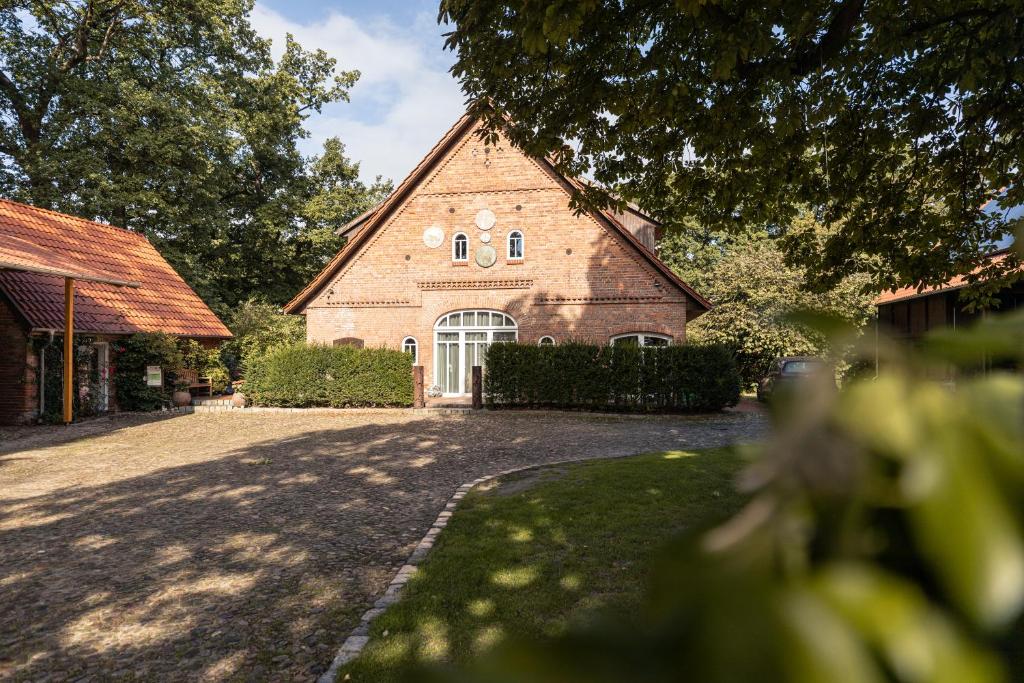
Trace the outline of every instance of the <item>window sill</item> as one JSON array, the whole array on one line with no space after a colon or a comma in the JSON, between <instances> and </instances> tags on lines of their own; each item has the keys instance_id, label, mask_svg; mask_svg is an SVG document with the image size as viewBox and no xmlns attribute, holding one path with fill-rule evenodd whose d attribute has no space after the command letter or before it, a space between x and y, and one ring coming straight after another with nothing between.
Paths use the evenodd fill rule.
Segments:
<instances>
[{"instance_id":1,"label":"window sill","mask_svg":"<svg viewBox=\"0 0 1024 683\"><path fill-rule=\"evenodd\" d=\"M469 261L452 261L452 265L454 266L461 267L465 267L469 265Z\"/></svg>"},{"instance_id":2,"label":"window sill","mask_svg":"<svg viewBox=\"0 0 1024 683\"><path fill-rule=\"evenodd\" d=\"M523 258L519 258L517 259L506 259L505 263L508 265L521 265L525 262Z\"/></svg>"}]
</instances>

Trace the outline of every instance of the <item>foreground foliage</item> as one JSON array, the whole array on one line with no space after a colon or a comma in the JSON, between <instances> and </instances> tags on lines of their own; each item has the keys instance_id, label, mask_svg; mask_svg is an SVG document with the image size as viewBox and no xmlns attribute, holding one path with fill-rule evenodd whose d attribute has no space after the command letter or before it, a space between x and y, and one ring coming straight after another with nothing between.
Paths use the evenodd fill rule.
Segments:
<instances>
[{"instance_id":1,"label":"foreground foliage","mask_svg":"<svg viewBox=\"0 0 1024 683\"><path fill-rule=\"evenodd\" d=\"M446 680L559 682L676 681L684 670L693 680L876 683L996 682L1022 679L1024 664L1024 376L1003 371L961 376L955 389L923 379L932 364L970 365L983 355L991 365L1024 367L1024 312L984 320L976 329L936 333L905 359L900 348L882 348L883 375L836 392L826 377L776 406L778 430L740 480L751 501L728 522L681 539L664 554L639 619L588 625L540 643L523 641L507 644L457 678L437 670L423 676Z\"/></svg>"},{"instance_id":2,"label":"foreground foliage","mask_svg":"<svg viewBox=\"0 0 1024 683\"><path fill-rule=\"evenodd\" d=\"M1024 203L1024 186L1017 177L1024 161L1024 68L1020 50L1024 33L1024 5L1018 0L903 2L895 0L777 0L768 3L706 2L695 0L566 0L559 2L443 0L438 19L452 26L446 45L458 53L453 70L477 113L536 156L550 155L569 176L590 177L671 222L694 214L702 224L726 230L751 225L787 225L804 206L813 206L836 231L824 237L796 232L787 243L788 256L810 269L811 281L826 291L850 274L871 271L876 289L921 281L938 284L983 264L982 252L1016 229L1003 212ZM990 266L989 275L1017 279L1018 257ZM607 198L593 187L583 199L600 204ZM1001 208L981 207L999 195Z\"/></svg>"},{"instance_id":3,"label":"foreground foliage","mask_svg":"<svg viewBox=\"0 0 1024 683\"><path fill-rule=\"evenodd\" d=\"M399 602L372 624L371 641L363 655L344 670L339 680L386 682L404 680L418 663L443 661L464 666L508 638L562 635L570 626L611 614L628 621L636 613L657 548L683 529L704 526L736 511L743 503L733 484L743 461L733 450L658 453L626 459L540 469L506 477L495 491L474 491L465 499Z\"/></svg>"},{"instance_id":4,"label":"foreground foliage","mask_svg":"<svg viewBox=\"0 0 1024 683\"><path fill-rule=\"evenodd\" d=\"M263 355L248 360L244 390L247 398L256 405L282 407L327 407L338 408L355 407L412 406L413 384L410 356L404 352L380 348L357 348L350 346L329 346L300 343L272 348Z\"/></svg>"},{"instance_id":5,"label":"foreground foliage","mask_svg":"<svg viewBox=\"0 0 1024 683\"><path fill-rule=\"evenodd\" d=\"M570 342L548 346L519 343L496 343L488 347L484 391L488 407L547 407L596 410L700 412L720 410L739 401L740 379L732 353L725 346L691 344L661 347L644 347L622 344L604 346Z\"/></svg>"}]
</instances>

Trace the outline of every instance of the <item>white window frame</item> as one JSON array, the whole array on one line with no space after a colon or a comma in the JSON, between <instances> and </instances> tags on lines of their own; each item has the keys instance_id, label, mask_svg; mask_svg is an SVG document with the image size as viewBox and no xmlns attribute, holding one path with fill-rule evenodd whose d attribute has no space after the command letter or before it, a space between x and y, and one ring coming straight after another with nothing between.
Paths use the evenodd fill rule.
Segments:
<instances>
[{"instance_id":1,"label":"white window frame","mask_svg":"<svg viewBox=\"0 0 1024 683\"><path fill-rule=\"evenodd\" d=\"M486 333L486 345L494 344L494 333L513 333L513 341L518 341L518 324L514 317L503 311L492 309L460 309L450 311L439 317L435 323L433 341L434 345L433 366L432 373L435 385L442 386L441 375L442 369L439 360L441 355L438 350L438 335L442 333L453 333L458 334L458 340L444 343L458 343L459 379L459 385L460 391L443 393L445 397L465 396L471 392L471 387L465 386L466 350L467 344L466 333ZM504 316L509 324L480 326L462 324L466 313L479 314L479 313L498 314ZM449 315L460 314L460 323L456 325L450 325Z\"/></svg>"},{"instance_id":2,"label":"white window frame","mask_svg":"<svg viewBox=\"0 0 1024 683\"><path fill-rule=\"evenodd\" d=\"M509 232L506 238L506 256L508 260L521 260L525 258L525 236L523 231L517 229ZM512 252L513 236L518 235L519 249L520 252L518 256L513 256Z\"/></svg>"},{"instance_id":3,"label":"white window frame","mask_svg":"<svg viewBox=\"0 0 1024 683\"><path fill-rule=\"evenodd\" d=\"M627 338L636 337L638 341L638 345L642 347L655 346L647 343L647 338L664 340L667 345L672 345L672 337L660 333L642 332L630 332L617 335L610 338L613 345L618 341Z\"/></svg>"},{"instance_id":4,"label":"white window frame","mask_svg":"<svg viewBox=\"0 0 1024 683\"><path fill-rule=\"evenodd\" d=\"M407 347L411 346L412 348L411 354L414 366L418 363L418 343L415 337L411 336L406 336L402 341L402 345L401 347L403 352L409 353L409 349Z\"/></svg>"},{"instance_id":5,"label":"white window frame","mask_svg":"<svg viewBox=\"0 0 1024 683\"><path fill-rule=\"evenodd\" d=\"M452 237L452 261L456 263L467 263L469 259L469 239L467 233L459 232ZM461 237L461 242L465 247L465 254L460 258L457 253L458 246L460 242Z\"/></svg>"},{"instance_id":6,"label":"white window frame","mask_svg":"<svg viewBox=\"0 0 1024 683\"><path fill-rule=\"evenodd\" d=\"M538 346L552 345L556 344L554 338L550 335L545 335L540 337L538 341Z\"/></svg>"}]
</instances>

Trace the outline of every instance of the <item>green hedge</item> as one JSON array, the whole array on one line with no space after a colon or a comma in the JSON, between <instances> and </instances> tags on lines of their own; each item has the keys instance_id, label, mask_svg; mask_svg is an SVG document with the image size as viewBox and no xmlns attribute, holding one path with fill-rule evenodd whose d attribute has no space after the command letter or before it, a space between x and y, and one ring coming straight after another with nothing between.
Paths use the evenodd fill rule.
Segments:
<instances>
[{"instance_id":1,"label":"green hedge","mask_svg":"<svg viewBox=\"0 0 1024 683\"><path fill-rule=\"evenodd\" d=\"M262 355L247 360L244 394L255 405L282 407L348 407L411 406L413 401L413 385L410 355L401 351L384 349L361 349L348 346L327 346L299 343L272 348Z\"/></svg>"},{"instance_id":2,"label":"green hedge","mask_svg":"<svg viewBox=\"0 0 1024 683\"><path fill-rule=\"evenodd\" d=\"M686 345L662 347L642 347L621 345L601 346L571 342L558 345L544 346L516 343L499 343L491 345L488 350L484 392L488 407L543 407L640 412L699 412L714 411L736 404L739 399L741 381L733 355L726 347L718 345Z\"/></svg>"}]
</instances>

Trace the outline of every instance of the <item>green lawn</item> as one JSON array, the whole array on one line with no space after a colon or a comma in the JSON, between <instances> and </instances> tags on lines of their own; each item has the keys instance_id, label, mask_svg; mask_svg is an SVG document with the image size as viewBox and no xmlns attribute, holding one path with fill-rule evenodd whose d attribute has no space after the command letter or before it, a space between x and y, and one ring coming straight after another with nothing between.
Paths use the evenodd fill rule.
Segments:
<instances>
[{"instance_id":1,"label":"green lawn","mask_svg":"<svg viewBox=\"0 0 1024 683\"><path fill-rule=\"evenodd\" d=\"M408 666L425 661L467 662L505 637L558 633L575 620L610 611L629 619L639 601L652 553L676 532L723 517L739 508L740 500L732 485L741 458L729 449L651 454L632 458L541 469L504 478L499 486L473 491L464 500L416 577L407 586L402 599L374 622L370 642L360 657L343 669L341 677L356 681L400 681Z\"/></svg>"}]
</instances>

